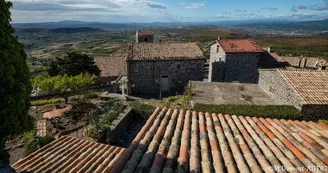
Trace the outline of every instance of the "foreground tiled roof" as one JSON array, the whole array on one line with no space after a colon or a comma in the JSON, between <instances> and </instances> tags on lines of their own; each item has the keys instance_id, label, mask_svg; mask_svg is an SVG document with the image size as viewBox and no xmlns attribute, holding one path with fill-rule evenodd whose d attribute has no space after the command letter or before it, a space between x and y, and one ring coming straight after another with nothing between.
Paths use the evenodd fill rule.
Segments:
<instances>
[{"instance_id":1,"label":"foreground tiled roof","mask_svg":"<svg viewBox=\"0 0 328 173\"><path fill-rule=\"evenodd\" d=\"M204 59L203 53L198 44L199 43L135 43L130 45L129 46L128 54L127 56L127 60L169 60L176 59L180 60L197 59Z\"/></svg>"},{"instance_id":2,"label":"foreground tiled roof","mask_svg":"<svg viewBox=\"0 0 328 173\"><path fill-rule=\"evenodd\" d=\"M124 56L110 56L106 57L94 57L95 63L97 65L101 72L100 76L103 77L118 77L122 75L126 75L126 57Z\"/></svg>"},{"instance_id":3,"label":"foreground tiled roof","mask_svg":"<svg viewBox=\"0 0 328 173\"><path fill-rule=\"evenodd\" d=\"M325 169L328 163L328 128L324 125L311 122L257 118L248 117L185 111L174 109L161 109L157 108L146 123L114 168L113 172L118 173L122 171L123 173L142 172L165 172L169 173L178 172L222 172L235 173L240 172L244 173L257 172L274 172L270 166L284 167L291 170L296 167L303 168L310 166L320 166Z\"/></svg>"},{"instance_id":4,"label":"foreground tiled roof","mask_svg":"<svg viewBox=\"0 0 328 173\"><path fill-rule=\"evenodd\" d=\"M140 35L151 35L154 33L150 30L137 30L136 33Z\"/></svg>"},{"instance_id":5,"label":"foreground tiled roof","mask_svg":"<svg viewBox=\"0 0 328 173\"><path fill-rule=\"evenodd\" d=\"M254 43L247 39L230 39L224 40L224 39L222 40L218 40L218 42L222 47L225 51L226 52L230 53L237 52L263 52L263 50L256 46Z\"/></svg>"},{"instance_id":6,"label":"foreground tiled roof","mask_svg":"<svg viewBox=\"0 0 328 173\"><path fill-rule=\"evenodd\" d=\"M328 104L328 71L324 71L304 70L280 70L280 71L291 85L302 98L305 103L308 104Z\"/></svg>"},{"instance_id":7,"label":"foreground tiled roof","mask_svg":"<svg viewBox=\"0 0 328 173\"><path fill-rule=\"evenodd\" d=\"M101 173L110 172L113 166L121 156L124 153L125 149L121 148L93 142L78 139L71 137L65 136L60 138L41 148L35 152L24 158L18 161L11 166L18 172L22 172L26 171L35 173L44 172L59 172L66 173L70 172L75 173L82 172Z\"/></svg>"}]
</instances>

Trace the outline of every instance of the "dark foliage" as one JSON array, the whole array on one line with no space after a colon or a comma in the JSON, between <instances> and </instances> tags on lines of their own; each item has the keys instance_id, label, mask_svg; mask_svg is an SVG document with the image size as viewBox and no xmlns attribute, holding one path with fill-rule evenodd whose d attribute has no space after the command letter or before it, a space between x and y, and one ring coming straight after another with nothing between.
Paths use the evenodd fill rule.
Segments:
<instances>
[{"instance_id":1,"label":"dark foliage","mask_svg":"<svg viewBox=\"0 0 328 173\"><path fill-rule=\"evenodd\" d=\"M23 44L19 43L17 37L13 36L14 30L10 23L11 20L9 8L12 6L12 2L5 2L4 0L0 0L0 70L0 143L0 160L3 160L3 155L4 139L8 136L17 134L33 127L33 125L28 116L28 110L30 106L29 96L32 88L30 82L29 70L26 61L26 56Z\"/></svg>"},{"instance_id":2,"label":"dark foliage","mask_svg":"<svg viewBox=\"0 0 328 173\"><path fill-rule=\"evenodd\" d=\"M72 104L72 109L65 113L65 115L70 117L75 120L80 120L86 117L84 116L89 113L92 110L98 109L97 108L94 104L89 101L83 100L81 100Z\"/></svg>"},{"instance_id":3,"label":"dark foliage","mask_svg":"<svg viewBox=\"0 0 328 173\"><path fill-rule=\"evenodd\" d=\"M213 105L199 104L195 104L194 109L196 111L200 112L219 113L226 114L235 115L239 116L240 115L256 117L271 118L284 119L288 119L297 120L302 119L301 113L296 108L292 106L276 105Z\"/></svg>"},{"instance_id":4,"label":"dark foliage","mask_svg":"<svg viewBox=\"0 0 328 173\"><path fill-rule=\"evenodd\" d=\"M46 145L55 140L55 138L53 136L47 135L43 137L37 137L33 139L32 139L25 144L24 147L24 155L26 156L34 152L38 149Z\"/></svg>"},{"instance_id":5,"label":"dark foliage","mask_svg":"<svg viewBox=\"0 0 328 173\"><path fill-rule=\"evenodd\" d=\"M50 76L62 75L66 74L70 76L76 76L82 73L87 73L92 74L98 76L100 75L100 71L98 67L96 66L94 61L92 57L91 57L86 54L80 54L76 53L72 52L74 53L67 53L67 56L63 58L57 58L55 59L57 60L52 62L50 67L47 71Z\"/></svg>"}]
</instances>

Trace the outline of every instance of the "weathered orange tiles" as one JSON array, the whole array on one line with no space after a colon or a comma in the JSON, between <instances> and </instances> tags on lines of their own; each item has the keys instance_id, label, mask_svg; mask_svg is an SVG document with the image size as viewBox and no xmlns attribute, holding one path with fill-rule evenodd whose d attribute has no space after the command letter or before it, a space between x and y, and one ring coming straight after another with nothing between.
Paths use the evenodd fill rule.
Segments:
<instances>
[{"instance_id":1,"label":"weathered orange tiles","mask_svg":"<svg viewBox=\"0 0 328 173\"><path fill-rule=\"evenodd\" d=\"M169 110L164 108L160 111L154 112L156 119L153 118L149 123L153 128L148 129L154 133L162 131L160 136L155 136L148 138L147 134L137 140L157 141L156 143L134 144L130 145L139 148L146 148L143 150L135 149L125 153L123 157L128 159L124 162L121 162L124 168L115 167L113 172L118 173L123 172L127 173L140 172L224 172L232 173L243 172L289 172L282 169L287 169L291 172L312 172L306 169L309 166L318 168L317 172L325 172L327 168L327 155L328 147L326 139L328 127L314 122L302 122L287 120L282 120L245 117L241 116L204 113L179 110ZM148 157L147 161L153 164L148 164L149 168L137 169L145 165L140 158ZM162 120L161 126L155 119ZM282 170L276 170L273 168L279 168ZM305 168L298 171L294 168L300 169Z\"/></svg>"},{"instance_id":2,"label":"weathered orange tiles","mask_svg":"<svg viewBox=\"0 0 328 173\"><path fill-rule=\"evenodd\" d=\"M11 166L18 172L75 172L95 172L100 173L105 170L111 170L117 161L123 154L125 150L124 148L116 147L98 143L78 139L73 137L63 136L31 154L25 158L21 159ZM100 162L101 155L106 156L105 151L109 151L108 154L112 156L104 159ZM98 160L97 164L94 165L92 164Z\"/></svg>"},{"instance_id":3,"label":"weathered orange tiles","mask_svg":"<svg viewBox=\"0 0 328 173\"><path fill-rule=\"evenodd\" d=\"M238 173L263 172L267 173L280 172L327 172L328 156L328 126L312 122L285 120L227 115L211 113L194 112L175 109L157 108L133 141L128 149L124 149L97 143L85 141L69 137L62 137L31 154L13 165L18 172L26 171L35 172L99 172L103 173L112 172L116 173L153 172L157 173L164 172L172 173L189 172L219 172ZM308 166L317 170L307 170Z\"/></svg>"}]
</instances>

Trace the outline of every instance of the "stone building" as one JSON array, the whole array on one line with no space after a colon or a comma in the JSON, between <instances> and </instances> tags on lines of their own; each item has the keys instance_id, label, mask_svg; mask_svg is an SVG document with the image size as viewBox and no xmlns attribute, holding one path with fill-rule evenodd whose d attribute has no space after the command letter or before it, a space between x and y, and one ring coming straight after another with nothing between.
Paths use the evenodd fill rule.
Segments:
<instances>
[{"instance_id":1,"label":"stone building","mask_svg":"<svg viewBox=\"0 0 328 173\"><path fill-rule=\"evenodd\" d=\"M154 42L154 36L152 31L150 30L137 30L136 33L136 42L138 43L145 42L150 43Z\"/></svg>"},{"instance_id":2,"label":"stone building","mask_svg":"<svg viewBox=\"0 0 328 173\"><path fill-rule=\"evenodd\" d=\"M172 93L181 92L187 84L189 80L194 80L196 81L203 80L203 70L205 58L198 44L199 43L135 43L129 45L127 56L127 69L129 93L134 94L138 93L149 94L163 92Z\"/></svg>"},{"instance_id":3,"label":"stone building","mask_svg":"<svg viewBox=\"0 0 328 173\"><path fill-rule=\"evenodd\" d=\"M111 85L113 90L113 92L118 92L127 93L127 78L126 55L127 54L123 53L121 54L108 56L96 57L94 59L95 63L98 67L101 72L98 81L99 82L104 85Z\"/></svg>"},{"instance_id":4,"label":"stone building","mask_svg":"<svg viewBox=\"0 0 328 173\"><path fill-rule=\"evenodd\" d=\"M256 83L258 79L258 72L260 56L263 51L259 48L252 42L246 39L235 39L223 40L219 39L211 46L210 53L209 76L209 82L231 82L235 81L243 83Z\"/></svg>"},{"instance_id":5,"label":"stone building","mask_svg":"<svg viewBox=\"0 0 328 173\"><path fill-rule=\"evenodd\" d=\"M268 70L262 69L264 70L259 70L259 85L266 91L272 94L272 97L277 101L283 104L292 105L302 112L304 119L328 119L328 71L302 70Z\"/></svg>"}]
</instances>

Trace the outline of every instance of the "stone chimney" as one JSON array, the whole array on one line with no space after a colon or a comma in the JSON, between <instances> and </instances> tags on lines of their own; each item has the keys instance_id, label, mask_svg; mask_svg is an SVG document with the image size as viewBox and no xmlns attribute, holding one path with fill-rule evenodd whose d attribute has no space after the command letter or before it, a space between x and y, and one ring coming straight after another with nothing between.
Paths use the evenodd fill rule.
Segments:
<instances>
[{"instance_id":1,"label":"stone chimney","mask_svg":"<svg viewBox=\"0 0 328 173\"><path fill-rule=\"evenodd\" d=\"M267 52L270 53L271 53L271 47L267 47Z\"/></svg>"},{"instance_id":2,"label":"stone chimney","mask_svg":"<svg viewBox=\"0 0 328 173\"><path fill-rule=\"evenodd\" d=\"M305 55L304 60L304 68L306 68L307 61L307 57Z\"/></svg>"},{"instance_id":3,"label":"stone chimney","mask_svg":"<svg viewBox=\"0 0 328 173\"><path fill-rule=\"evenodd\" d=\"M301 64L303 57L303 56L302 54L299 58L298 68L301 68Z\"/></svg>"}]
</instances>

